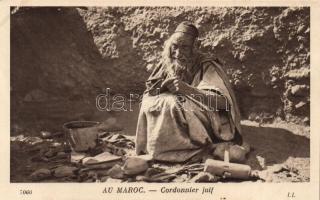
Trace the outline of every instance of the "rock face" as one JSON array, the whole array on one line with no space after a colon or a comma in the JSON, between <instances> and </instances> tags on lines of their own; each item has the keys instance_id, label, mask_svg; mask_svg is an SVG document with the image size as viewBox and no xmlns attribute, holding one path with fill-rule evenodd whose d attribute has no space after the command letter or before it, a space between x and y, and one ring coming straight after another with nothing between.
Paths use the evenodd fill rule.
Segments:
<instances>
[{"instance_id":1,"label":"rock face","mask_svg":"<svg viewBox=\"0 0 320 200\"><path fill-rule=\"evenodd\" d=\"M11 28L11 79L12 95L25 96L26 100L40 101L46 99L55 97L67 96L71 94L79 94L83 95L83 91L91 91L95 88L103 86L98 72L100 59L99 51L95 50L95 45L90 38L90 33L88 33L81 17L75 9L45 8L30 8L16 13L12 15Z\"/></svg>"},{"instance_id":2,"label":"rock face","mask_svg":"<svg viewBox=\"0 0 320 200\"><path fill-rule=\"evenodd\" d=\"M69 101L87 99L95 101L95 95L107 87L111 88L111 92L124 94L135 93L141 93L144 89L144 82L153 66L159 59L163 44L180 22L187 20L192 21L200 30L199 44L200 50L212 54L221 59L237 95L243 117L254 120L275 119L275 117L297 122L309 117L310 97L310 8L258 7L247 8L183 7L105 7L103 8L27 8L19 10L11 16L11 92L13 104L17 109L30 101L45 101L53 99L64 99Z\"/></svg>"}]
</instances>

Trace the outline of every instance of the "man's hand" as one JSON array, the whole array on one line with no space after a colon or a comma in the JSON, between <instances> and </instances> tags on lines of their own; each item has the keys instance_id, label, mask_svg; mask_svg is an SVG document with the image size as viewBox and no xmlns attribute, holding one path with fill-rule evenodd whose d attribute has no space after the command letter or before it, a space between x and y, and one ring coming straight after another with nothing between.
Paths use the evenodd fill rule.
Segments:
<instances>
[{"instance_id":1,"label":"man's hand","mask_svg":"<svg viewBox=\"0 0 320 200\"><path fill-rule=\"evenodd\" d=\"M173 77L166 80L162 83L161 87L167 87L170 92L174 94L181 94L190 96L194 95L201 96L202 94L204 101L200 103L202 103L207 104L205 105L209 106L209 101L211 106L213 105L217 105L218 106L214 109L226 109L227 104L226 102L226 98L223 96L213 93L207 93L194 87L193 87L177 78L178 77Z\"/></svg>"},{"instance_id":2,"label":"man's hand","mask_svg":"<svg viewBox=\"0 0 320 200\"><path fill-rule=\"evenodd\" d=\"M187 91L189 91L190 87L188 84L182 81L176 77L173 77L166 80L162 83L161 87L167 87L170 92L172 93L176 93L187 94Z\"/></svg>"}]
</instances>

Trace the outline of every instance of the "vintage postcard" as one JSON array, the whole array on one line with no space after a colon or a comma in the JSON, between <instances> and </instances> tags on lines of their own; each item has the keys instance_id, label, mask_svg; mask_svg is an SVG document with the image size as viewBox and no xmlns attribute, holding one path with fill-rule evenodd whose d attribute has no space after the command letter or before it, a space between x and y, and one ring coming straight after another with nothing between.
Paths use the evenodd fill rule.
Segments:
<instances>
[{"instance_id":1,"label":"vintage postcard","mask_svg":"<svg viewBox=\"0 0 320 200\"><path fill-rule=\"evenodd\" d=\"M2 1L0 18L1 70L1 140L0 191L4 198L15 199L180 199L248 200L263 199L295 200L306 199L315 200L319 198L319 105L319 49L319 21L320 3L316 1L138 1Z\"/></svg>"}]
</instances>

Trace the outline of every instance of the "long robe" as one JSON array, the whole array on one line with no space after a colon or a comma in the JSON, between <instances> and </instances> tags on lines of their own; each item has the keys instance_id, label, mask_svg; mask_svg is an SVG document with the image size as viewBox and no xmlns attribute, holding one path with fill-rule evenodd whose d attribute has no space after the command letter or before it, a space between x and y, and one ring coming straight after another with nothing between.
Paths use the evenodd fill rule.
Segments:
<instances>
[{"instance_id":1,"label":"long robe","mask_svg":"<svg viewBox=\"0 0 320 200\"><path fill-rule=\"evenodd\" d=\"M144 94L141 104L136 133L136 155L148 154L155 160L174 162L183 162L188 160L199 153L210 144L221 142L232 142L240 144L242 142L240 122L240 115L235 96L227 77L222 68L220 62L216 59L200 56L197 60L196 64L187 72L183 78L190 85L204 91L218 94L223 96L228 104L226 109L214 110L195 96L178 96L169 92L164 89L159 89L161 83L170 76L166 73L165 66L160 63L154 70L146 83L147 88Z\"/></svg>"}]
</instances>

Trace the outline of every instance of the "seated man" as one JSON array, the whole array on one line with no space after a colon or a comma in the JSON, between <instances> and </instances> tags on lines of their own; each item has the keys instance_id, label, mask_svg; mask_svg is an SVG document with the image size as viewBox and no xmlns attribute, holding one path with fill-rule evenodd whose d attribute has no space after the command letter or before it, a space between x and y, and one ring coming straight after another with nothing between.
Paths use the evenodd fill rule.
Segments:
<instances>
[{"instance_id":1,"label":"seated man","mask_svg":"<svg viewBox=\"0 0 320 200\"><path fill-rule=\"evenodd\" d=\"M215 153L218 158L223 159L223 152L226 148L230 149L230 161L243 162L244 155L248 152L240 147L242 140L240 122L240 115L235 96L228 79L222 68L221 64L218 60L199 53L196 48L195 42L198 35L198 31L196 27L188 22L182 22L176 29L172 36L166 41L163 52L161 62L157 65L146 83L147 88L143 97L140 110L136 133L136 155L149 154L154 160L174 162L184 162L204 152L218 146L215 144L224 143L223 147L216 148Z\"/></svg>"}]
</instances>

